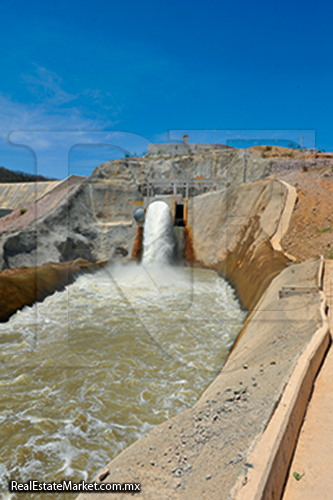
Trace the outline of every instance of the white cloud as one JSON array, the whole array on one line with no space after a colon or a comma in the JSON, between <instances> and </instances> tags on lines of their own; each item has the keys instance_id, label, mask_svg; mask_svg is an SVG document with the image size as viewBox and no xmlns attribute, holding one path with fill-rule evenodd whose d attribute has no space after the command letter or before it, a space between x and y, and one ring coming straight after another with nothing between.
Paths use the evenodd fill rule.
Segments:
<instances>
[{"instance_id":1,"label":"white cloud","mask_svg":"<svg viewBox=\"0 0 333 500\"><path fill-rule=\"evenodd\" d=\"M26 83L31 93L41 101L50 105L54 105L56 106L71 102L79 97L79 94L71 94L65 91L61 86L63 79L55 73L43 67L34 64L36 68L35 75L28 75L22 74L21 77Z\"/></svg>"},{"instance_id":2,"label":"white cloud","mask_svg":"<svg viewBox=\"0 0 333 500\"><path fill-rule=\"evenodd\" d=\"M97 105L103 109L108 111L112 111L111 115L115 115L120 112L122 108L116 101L115 97L111 93L107 91L103 91L99 89L84 89L81 93L82 96L86 96L92 99L93 105ZM112 105L106 104L106 100L112 103Z\"/></svg>"},{"instance_id":3,"label":"white cloud","mask_svg":"<svg viewBox=\"0 0 333 500\"><path fill-rule=\"evenodd\" d=\"M36 69L34 75L22 75L29 89L36 98L35 103L20 102L9 95L0 92L0 113L2 117L0 124L0 140L14 131L44 131L59 130L63 131L70 130L82 131L87 130L103 130L112 128L116 125L120 110L114 101L114 106L107 106L103 104L103 100L112 96L106 91L88 89L76 94L68 93L63 87L63 79L54 72L35 64ZM85 106L79 106L73 107L72 103L81 96L89 99ZM96 103L106 111L96 111Z\"/></svg>"},{"instance_id":4,"label":"white cloud","mask_svg":"<svg viewBox=\"0 0 333 500\"><path fill-rule=\"evenodd\" d=\"M55 73L45 68L35 65L35 72L31 75L22 75L23 80L34 97L34 102L20 102L9 95L0 92L0 113L2 117L0 124L0 155L2 163L6 164L6 158L11 158L10 164L15 165L15 155L19 152L11 145L20 145L27 146L35 152L36 164L39 173L62 177L68 175L70 167L69 162L69 152L74 145L83 144L108 145L118 150L121 157L126 152L140 154L147 149L149 141L137 134L113 130L118 122L121 109L118 101L110 92L97 89L86 89L77 94L67 92L62 78ZM100 163L99 156L103 157L103 146L100 154L96 154L96 162ZM85 152L83 148L81 158L84 159ZM18 169L23 168L18 160Z\"/></svg>"},{"instance_id":5,"label":"white cloud","mask_svg":"<svg viewBox=\"0 0 333 500\"><path fill-rule=\"evenodd\" d=\"M43 102L31 103L20 102L5 94L0 91L0 113L2 117L0 124L0 141L19 139L23 142L28 141L30 147L44 150L55 147L55 142L63 141L64 135L56 141L54 133L51 141L51 134L41 133L52 131L77 131L78 135L82 136L88 131L104 130L114 127L117 123L116 117L120 112L115 108L110 120L110 113L97 112L89 107L68 107L64 106L79 96L70 94L61 88L62 79L54 73L43 68L37 67L37 76L25 76L25 80L29 83L31 92L43 98ZM95 98L102 99L104 93L95 90Z\"/></svg>"},{"instance_id":6,"label":"white cloud","mask_svg":"<svg viewBox=\"0 0 333 500\"><path fill-rule=\"evenodd\" d=\"M47 134L44 132L53 131L62 131L64 132L74 130L81 135L86 131L102 130L113 127L117 122L101 116L90 117L85 115L84 111L77 109L64 109L58 110L48 106L41 106L17 102L1 93L0 94L0 112L2 119L0 122L0 136L4 142L9 136L14 137L13 131L17 137L19 130L21 138L25 136L30 138L35 137L36 147L44 149L48 147Z\"/></svg>"}]
</instances>

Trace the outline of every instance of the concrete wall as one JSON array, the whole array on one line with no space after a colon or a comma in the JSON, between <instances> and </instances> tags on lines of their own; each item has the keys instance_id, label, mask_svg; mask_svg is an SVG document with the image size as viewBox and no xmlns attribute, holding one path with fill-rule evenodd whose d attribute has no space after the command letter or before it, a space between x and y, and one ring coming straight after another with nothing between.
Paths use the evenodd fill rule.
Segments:
<instances>
[{"instance_id":1,"label":"concrete wall","mask_svg":"<svg viewBox=\"0 0 333 500\"><path fill-rule=\"evenodd\" d=\"M148 154L160 154L173 155L199 151L205 151L223 149L234 149L230 146L222 144L206 143L194 143L178 142L180 143L168 144L148 144Z\"/></svg>"},{"instance_id":2,"label":"concrete wall","mask_svg":"<svg viewBox=\"0 0 333 500\"><path fill-rule=\"evenodd\" d=\"M188 203L188 225L191 230L193 248L195 252L194 261L197 265L214 269L231 282L236 290L244 308L248 310L252 310L274 277L280 273L288 263L292 262L292 258L279 251L277 245L271 243L275 234L281 238L286 228L281 226L283 212L288 208L290 214L296 200L296 189L274 180L262 180L251 184L241 185L224 191L211 193L195 198Z\"/></svg>"}]
</instances>

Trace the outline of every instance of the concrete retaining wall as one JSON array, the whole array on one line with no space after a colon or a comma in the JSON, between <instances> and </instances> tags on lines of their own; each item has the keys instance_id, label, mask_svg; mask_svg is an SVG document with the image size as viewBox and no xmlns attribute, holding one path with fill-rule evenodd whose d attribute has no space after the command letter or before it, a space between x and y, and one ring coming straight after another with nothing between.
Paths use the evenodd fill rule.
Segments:
<instances>
[{"instance_id":1,"label":"concrete retaining wall","mask_svg":"<svg viewBox=\"0 0 333 500\"><path fill-rule=\"evenodd\" d=\"M252 445L253 451L249 454L248 461L251 467L246 469L243 476L240 476L230 496L234 500L269 500L281 498L289 467L296 444L299 432L312 390L315 379L331 341L327 318L325 313L326 301L325 296L321 292L321 304L320 311L322 326L316 331L311 340L299 358L282 396L266 430Z\"/></svg>"},{"instance_id":2,"label":"concrete retaining wall","mask_svg":"<svg viewBox=\"0 0 333 500\"><path fill-rule=\"evenodd\" d=\"M287 264L293 262L293 258L282 253L277 243L286 231L285 211L290 216L297 196L294 188L278 181L272 180L262 180L250 184L242 185L219 192L209 193L191 200L188 207L188 225L191 229L196 264L202 267L208 267L216 270L234 286L244 308L248 310L252 310L274 277L278 275Z\"/></svg>"}]
</instances>

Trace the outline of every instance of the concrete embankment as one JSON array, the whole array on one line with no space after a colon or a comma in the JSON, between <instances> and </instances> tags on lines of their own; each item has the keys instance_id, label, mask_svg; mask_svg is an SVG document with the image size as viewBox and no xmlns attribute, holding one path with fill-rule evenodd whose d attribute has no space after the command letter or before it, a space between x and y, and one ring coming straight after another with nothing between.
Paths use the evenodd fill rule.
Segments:
<instances>
[{"instance_id":1,"label":"concrete embankment","mask_svg":"<svg viewBox=\"0 0 333 500\"><path fill-rule=\"evenodd\" d=\"M286 230L296 197L295 191L283 183L266 180L222 192L206 194L196 198L189 204L188 233L192 235L193 256L197 265L214 268L234 284L241 302L250 312L236 344L220 374L202 395L195 406L157 427L118 456L94 479L106 482L141 482L141 497L147 499L188 499L279 498L278 491L282 486L312 382L329 342L328 326L324 312L324 298L321 291L322 259L312 259L300 264L280 251L279 242ZM80 494L79 499L106 499L108 494ZM126 495L112 493L109 498L126 498ZM264 462L256 462L257 451ZM301 389L301 402L296 398Z\"/></svg>"},{"instance_id":2,"label":"concrete embankment","mask_svg":"<svg viewBox=\"0 0 333 500\"><path fill-rule=\"evenodd\" d=\"M333 376L333 351L331 347L325 359L315 383L313 393L309 404L288 475L288 479L282 500L311 500L315 498L322 500L328 500L332 499L333 483L333 477L331 471L331 462L333 454L332 426L333 422L333 388L332 384ZM332 312L333 304L333 261L325 261L324 290L329 308L330 331L333 331L333 316ZM302 476L301 479L295 480L294 472Z\"/></svg>"},{"instance_id":3,"label":"concrete embankment","mask_svg":"<svg viewBox=\"0 0 333 500\"><path fill-rule=\"evenodd\" d=\"M271 359L270 364L278 367L279 372L268 379L272 391L276 390L277 377L283 373L286 377L274 396L275 404L262 432L258 434L249 447L246 459L249 465L245 466L230 494L232 500L264 500L280 498L299 431L312 389L314 380L330 343L329 326L325 312L326 302L322 289L322 279L323 273L322 258L308 260L285 270L274 280L258 305L263 314L254 313L249 322L249 327L230 357L228 363L241 363L239 353L247 350L249 367L258 352L266 351L266 360ZM316 266L316 277L310 270L311 263ZM274 296L279 299L270 302ZM253 336L249 334L254 327ZM265 371L265 363L261 369ZM272 332L274 337L269 337Z\"/></svg>"},{"instance_id":4,"label":"concrete embankment","mask_svg":"<svg viewBox=\"0 0 333 500\"><path fill-rule=\"evenodd\" d=\"M282 252L279 243L287 229L290 216L296 200L296 190L292 187L275 180L262 180L249 184L244 184L222 192L210 193L195 198L190 201L188 209L188 225L191 231L192 244L194 251L194 262L198 265L214 269L230 281L236 290L243 306L248 311L252 310L274 277L278 275L287 264L294 260Z\"/></svg>"}]
</instances>

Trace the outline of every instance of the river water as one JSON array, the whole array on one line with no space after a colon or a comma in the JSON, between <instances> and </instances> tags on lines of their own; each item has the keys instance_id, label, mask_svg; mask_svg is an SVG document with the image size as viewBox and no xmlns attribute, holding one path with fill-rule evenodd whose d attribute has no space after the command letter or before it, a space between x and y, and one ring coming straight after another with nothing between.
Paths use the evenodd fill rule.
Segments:
<instances>
[{"instance_id":1,"label":"river water","mask_svg":"<svg viewBox=\"0 0 333 500\"><path fill-rule=\"evenodd\" d=\"M158 424L193 405L210 382L216 377L231 346L245 319L245 314L240 308L229 285L212 271L164 265L147 267L134 263L125 266L111 266L92 275L82 276L63 292L57 292L41 303L17 312L8 323L0 325L0 383L1 389L0 412L0 472L2 499L15 499L23 496L8 493L8 479L25 482L30 479L49 482L90 480L113 457ZM75 494L51 493L54 500L74 498ZM25 494L25 498L36 498L36 494ZM37 498L50 498L45 493Z\"/></svg>"}]
</instances>

